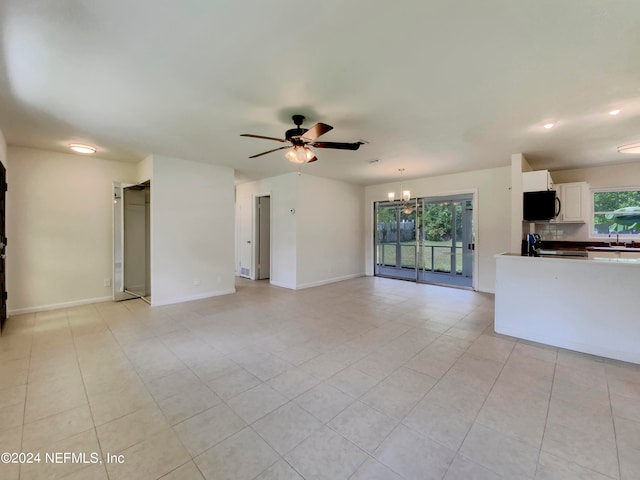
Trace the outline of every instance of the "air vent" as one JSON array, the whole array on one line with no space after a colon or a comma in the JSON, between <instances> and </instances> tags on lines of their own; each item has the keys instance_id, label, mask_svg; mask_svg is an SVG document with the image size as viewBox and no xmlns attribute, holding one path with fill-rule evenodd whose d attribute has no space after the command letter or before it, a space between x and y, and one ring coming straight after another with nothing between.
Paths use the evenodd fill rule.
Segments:
<instances>
[{"instance_id":1,"label":"air vent","mask_svg":"<svg viewBox=\"0 0 640 480\"><path fill-rule=\"evenodd\" d=\"M241 267L240 270L240 276L247 278L251 277L250 276L250 269L246 267Z\"/></svg>"}]
</instances>

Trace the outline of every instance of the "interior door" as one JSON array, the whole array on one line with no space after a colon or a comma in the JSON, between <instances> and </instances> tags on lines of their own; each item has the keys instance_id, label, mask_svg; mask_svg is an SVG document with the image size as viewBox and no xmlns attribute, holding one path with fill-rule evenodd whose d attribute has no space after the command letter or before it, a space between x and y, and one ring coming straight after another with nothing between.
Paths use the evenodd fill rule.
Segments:
<instances>
[{"instance_id":1,"label":"interior door","mask_svg":"<svg viewBox=\"0 0 640 480\"><path fill-rule=\"evenodd\" d=\"M140 298L149 302L151 293L150 262L150 185L148 182L140 185L131 185L115 183L113 188L114 200L113 222L114 248L113 297L116 301Z\"/></svg>"},{"instance_id":2,"label":"interior door","mask_svg":"<svg viewBox=\"0 0 640 480\"><path fill-rule=\"evenodd\" d=\"M144 297L146 293L146 211L144 187L137 186L123 188L124 212L124 290L138 297Z\"/></svg>"},{"instance_id":3,"label":"interior door","mask_svg":"<svg viewBox=\"0 0 640 480\"><path fill-rule=\"evenodd\" d=\"M6 247L7 241L5 227L5 204L7 187L6 178L6 169L0 162L0 330L1 330L7 318L7 307L6 276L5 271Z\"/></svg>"},{"instance_id":4,"label":"interior door","mask_svg":"<svg viewBox=\"0 0 640 480\"><path fill-rule=\"evenodd\" d=\"M270 278L270 197L268 196L257 197L257 223L258 227L257 238L258 242L257 249L257 279L265 279Z\"/></svg>"}]
</instances>

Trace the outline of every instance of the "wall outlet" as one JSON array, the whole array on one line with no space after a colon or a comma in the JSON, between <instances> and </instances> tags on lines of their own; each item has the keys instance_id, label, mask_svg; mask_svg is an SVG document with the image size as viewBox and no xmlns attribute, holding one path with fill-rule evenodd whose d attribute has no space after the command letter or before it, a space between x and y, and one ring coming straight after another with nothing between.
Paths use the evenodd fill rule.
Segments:
<instances>
[{"instance_id":1,"label":"wall outlet","mask_svg":"<svg viewBox=\"0 0 640 480\"><path fill-rule=\"evenodd\" d=\"M111 285L111 280L110 278L106 278L105 280L104 278L103 285L105 287L110 287Z\"/></svg>"},{"instance_id":2,"label":"wall outlet","mask_svg":"<svg viewBox=\"0 0 640 480\"><path fill-rule=\"evenodd\" d=\"M199 286L200 284L200 280L197 278L196 277L193 281L193 285L195 286Z\"/></svg>"}]
</instances>

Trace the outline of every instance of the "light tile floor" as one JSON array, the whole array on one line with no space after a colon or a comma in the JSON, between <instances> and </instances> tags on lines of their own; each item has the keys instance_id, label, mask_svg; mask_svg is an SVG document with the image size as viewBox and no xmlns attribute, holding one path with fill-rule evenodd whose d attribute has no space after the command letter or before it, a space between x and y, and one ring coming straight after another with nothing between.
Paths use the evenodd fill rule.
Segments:
<instances>
[{"instance_id":1,"label":"light tile floor","mask_svg":"<svg viewBox=\"0 0 640 480\"><path fill-rule=\"evenodd\" d=\"M0 451L40 453L40 464L0 464L1 479L195 479L264 480L563 479L640 479L640 367L495 335L492 330L493 299L491 295L379 278L360 278L296 292L238 278L236 294L166 307L151 308L141 301L104 303L9 318L0 341ZM46 454L85 453L85 462L69 461L47 462ZM92 465L92 453L113 460Z\"/></svg>"}]
</instances>

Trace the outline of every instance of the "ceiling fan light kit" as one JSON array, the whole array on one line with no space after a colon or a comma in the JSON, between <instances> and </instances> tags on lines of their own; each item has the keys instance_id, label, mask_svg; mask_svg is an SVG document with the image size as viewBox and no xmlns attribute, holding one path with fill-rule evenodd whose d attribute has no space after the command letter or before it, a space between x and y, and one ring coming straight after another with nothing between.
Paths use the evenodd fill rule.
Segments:
<instances>
[{"instance_id":1,"label":"ceiling fan light kit","mask_svg":"<svg viewBox=\"0 0 640 480\"><path fill-rule=\"evenodd\" d=\"M299 147L296 146L291 149L285 154L286 158L293 163L299 164L312 162L315 156L312 151L308 148L303 146Z\"/></svg>"},{"instance_id":2,"label":"ceiling fan light kit","mask_svg":"<svg viewBox=\"0 0 640 480\"><path fill-rule=\"evenodd\" d=\"M317 158L309 146L316 148L325 148L347 150L357 150L364 143L360 141L351 143L339 142L315 142L316 139L333 129L332 126L322 123L318 123L308 129L301 127L305 117L302 115L293 115L292 119L296 127L285 132L285 139L274 137L250 134L241 134L241 136L271 140L289 144L289 145L266 151L249 157L254 158L280 150L289 149L284 156L292 162L298 164L315 162Z\"/></svg>"}]
</instances>

